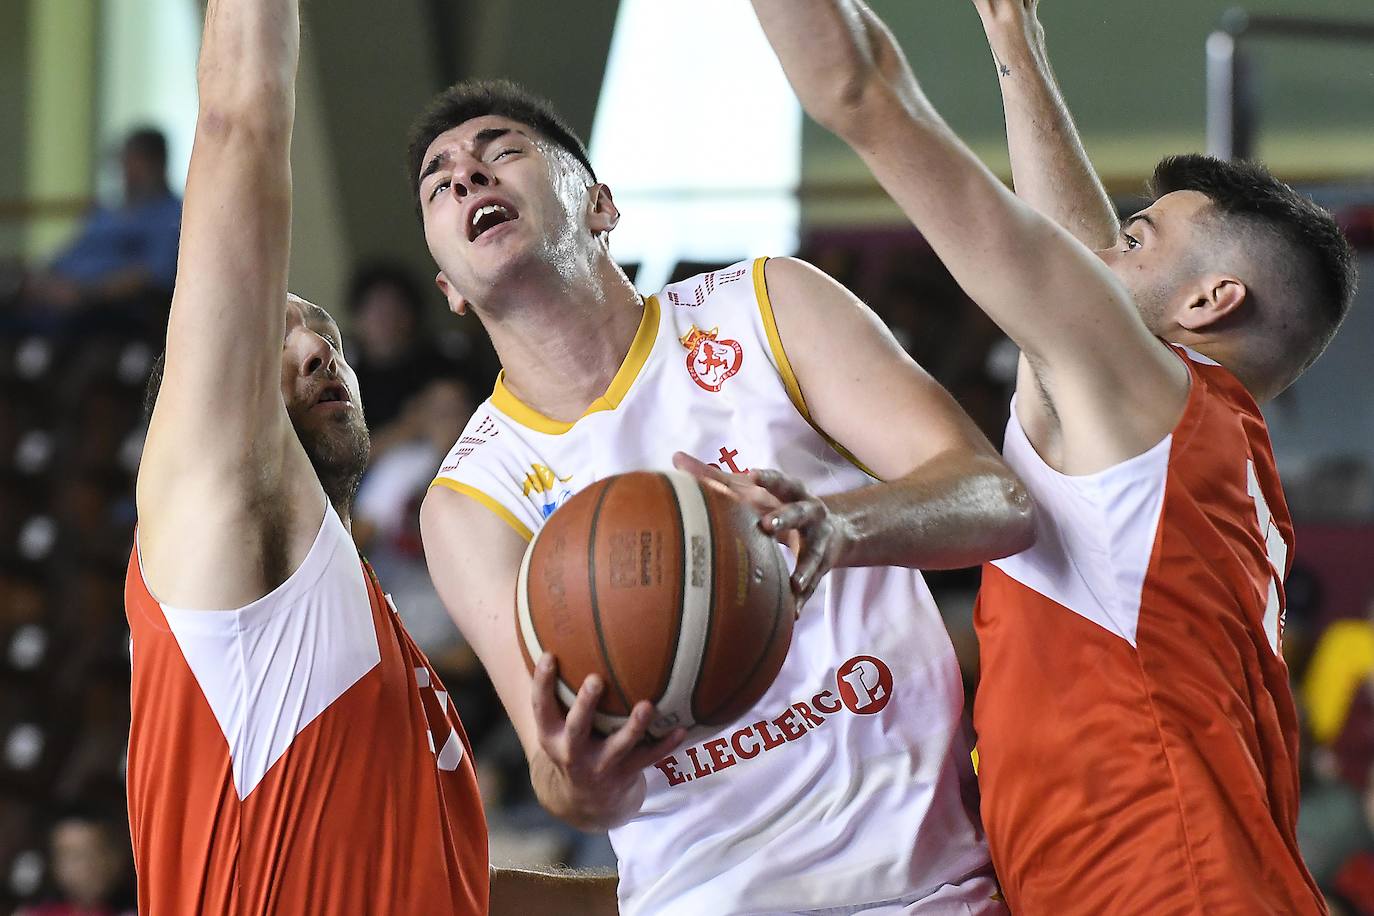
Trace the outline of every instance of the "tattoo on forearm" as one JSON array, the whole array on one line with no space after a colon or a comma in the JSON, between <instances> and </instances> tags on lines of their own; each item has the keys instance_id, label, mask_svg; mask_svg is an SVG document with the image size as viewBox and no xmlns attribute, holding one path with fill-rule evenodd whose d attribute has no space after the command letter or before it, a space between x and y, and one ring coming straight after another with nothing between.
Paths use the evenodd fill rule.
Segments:
<instances>
[{"instance_id":1,"label":"tattoo on forearm","mask_svg":"<svg viewBox=\"0 0 1374 916\"><path fill-rule=\"evenodd\" d=\"M1011 76L1011 68L1002 62L994 50L992 53L999 73L1003 77Z\"/></svg>"}]
</instances>

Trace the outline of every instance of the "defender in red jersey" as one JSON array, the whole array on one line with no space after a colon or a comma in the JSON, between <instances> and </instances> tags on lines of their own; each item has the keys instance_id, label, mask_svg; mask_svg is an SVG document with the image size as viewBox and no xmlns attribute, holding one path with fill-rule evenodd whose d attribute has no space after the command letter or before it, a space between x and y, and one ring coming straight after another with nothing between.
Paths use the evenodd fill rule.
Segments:
<instances>
[{"instance_id":1,"label":"defender in red jersey","mask_svg":"<svg viewBox=\"0 0 1374 916\"><path fill-rule=\"evenodd\" d=\"M286 294L291 192L289 158L299 31L296 0L212 0L208 6L199 69L199 110L164 363L150 388L151 420L137 485L138 531L125 589L134 668L127 791L142 914L417 914L449 916L546 911L615 912L615 879L577 879L489 869L485 825L470 749L448 694L351 541L348 512L370 450L356 378L342 354L338 327L322 308Z\"/></svg>"},{"instance_id":2,"label":"defender in red jersey","mask_svg":"<svg viewBox=\"0 0 1374 916\"><path fill-rule=\"evenodd\" d=\"M984 660L976 708L984 823L1012 912L1034 914L1294 914L1326 911L1295 845L1297 721L1281 655L1282 582L1292 550L1292 533L1259 404L1281 392L1320 354L1349 308L1354 286L1353 257L1331 216L1257 166L1192 156L1167 159L1155 173L1155 203L1119 227L1050 75L1034 0L975 0L992 44L1006 104L1017 198L971 155L928 104L890 33L859 0L754 0L765 28L807 110L856 148L971 297L1023 350L1004 452L1037 501L1037 542L1023 553L989 565L976 618Z\"/></svg>"}]
</instances>

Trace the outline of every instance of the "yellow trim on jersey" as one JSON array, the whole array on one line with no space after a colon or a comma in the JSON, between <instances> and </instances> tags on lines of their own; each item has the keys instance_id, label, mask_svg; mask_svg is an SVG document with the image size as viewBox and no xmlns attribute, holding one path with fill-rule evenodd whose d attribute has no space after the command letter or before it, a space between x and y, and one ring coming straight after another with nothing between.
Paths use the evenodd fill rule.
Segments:
<instances>
[{"instance_id":1,"label":"yellow trim on jersey","mask_svg":"<svg viewBox=\"0 0 1374 916\"><path fill-rule=\"evenodd\" d=\"M618 408L645 365L657 339L660 309L656 295L645 300L640 324L627 354L604 394L590 404L580 419L594 413ZM498 376L491 400L493 405L517 423L535 431L552 435L562 435L572 429L578 421L566 422L547 417L520 401L504 384L504 370Z\"/></svg>"},{"instance_id":2,"label":"yellow trim on jersey","mask_svg":"<svg viewBox=\"0 0 1374 916\"><path fill-rule=\"evenodd\" d=\"M780 338L766 284L764 269L767 258L756 258L753 267L753 278L756 297L768 341L788 395L797 410L808 423L812 422L805 400Z\"/></svg>"},{"instance_id":3,"label":"yellow trim on jersey","mask_svg":"<svg viewBox=\"0 0 1374 916\"><path fill-rule=\"evenodd\" d=\"M977 747L975 746L970 753L971 762L975 776L978 774L980 763L980 755Z\"/></svg>"},{"instance_id":4,"label":"yellow trim on jersey","mask_svg":"<svg viewBox=\"0 0 1374 916\"><path fill-rule=\"evenodd\" d=\"M533 540L533 532L508 509L496 500L485 493L465 483L441 476L432 481L431 486L442 486L473 499L494 513L504 521L527 542Z\"/></svg>"},{"instance_id":5,"label":"yellow trim on jersey","mask_svg":"<svg viewBox=\"0 0 1374 916\"><path fill-rule=\"evenodd\" d=\"M753 266L753 278L756 297L762 321L769 344L790 400L799 413L825 441L844 458L874 479L881 479L842 445L832 438L816 424L810 413L794 371L784 349L767 289L764 267L768 258L757 258Z\"/></svg>"}]
</instances>

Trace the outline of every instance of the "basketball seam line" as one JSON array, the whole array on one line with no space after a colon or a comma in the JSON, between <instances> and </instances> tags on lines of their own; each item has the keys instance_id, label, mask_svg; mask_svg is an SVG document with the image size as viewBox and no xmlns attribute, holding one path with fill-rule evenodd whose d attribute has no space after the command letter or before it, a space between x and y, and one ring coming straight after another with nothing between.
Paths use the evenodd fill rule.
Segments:
<instances>
[{"instance_id":1,"label":"basketball seam line","mask_svg":"<svg viewBox=\"0 0 1374 916\"><path fill-rule=\"evenodd\" d=\"M667 488L671 497L681 544L680 571L677 598L677 622L672 655L652 698L656 704L666 693L671 682L674 665L677 655L681 650L686 610L686 588L689 559L689 533L686 529L681 505L676 489L666 474L661 473L657 475Z\"/></svg>"},{"instance_id":2,"label":"basketball seam line","mask_svg":"<svg viewBox=\"0 0 1374 916\"><path fill-rule=\"evenodd\" d=\"M705 488L701 488L701 494L706 512L706 530L709 541L706 554L711 559L710 570L709 602L706 619L706 636L693 680L693 687L687 703L694 723L702 723L702 718L698 709L697 696L700 685L701 674L704 669L713 644L718 638L714 625L717 607L717 583L716 524L716 513L712 511L710 497Z\"/></svg>"},{"instance_id":3,"label":"basketball seam line","mask_svg":"<svg viewBox=\"0 0 1374 916\"><path fill-rule=\"evenodd\" d=\"M595 559L597 545L596 534L600 514L614 483L608 481L598 498L597 503L593 511L588 536L589 549L588 558L589 590L593 622L601 655L608 680L618 695L628 715L633 708L618 678L607 646L601 620L597 592Z\"/></svg>"},{"instance_id":4,"label":"basketball seam line","mask_svg":"<svg viewBox=\"0 0 1374 916\"><path fill-rule=\"evenodd\" d=\"M739 682L739 686L720 702L712 712L712 716L717 711L728 707L751 683L760 666L768 659L780 623L783 610L783 598L789 579L785 574L776 577L779 582L772 624L767 638L759 655L749 669L748 674ZM778 565L780 561L776 548L770 540L769 547L774 555L774 566ZM785 573L785 567L781 572Z\"/></svg>"}]
</instances>

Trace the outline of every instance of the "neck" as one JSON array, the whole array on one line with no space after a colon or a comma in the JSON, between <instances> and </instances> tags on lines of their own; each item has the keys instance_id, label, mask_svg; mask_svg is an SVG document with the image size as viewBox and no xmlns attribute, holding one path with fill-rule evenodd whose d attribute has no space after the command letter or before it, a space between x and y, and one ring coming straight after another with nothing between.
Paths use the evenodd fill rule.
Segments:
<instances>
[{"instance_id":1,"label":"neck","mask_svg":"<svg viewBox=\"0 0 1374 916\"><path fill-rule=\"evenodd\" d=\"M606 390L627 355L643 315L640 297L618 266L608 258L599 258L588 275L571 278L549 276L525 284L479 312L504 370L506 387L525 404L547 417L564 422L574 422Z\"/></svg>"},{"instance_id":2,"label":"neck","mask_svg":"<svg viewBox=\"0 0 1374 916\"><path fill-rule=\"evenodd\" d=\"M1217 363L1230 372L1246 389L1258 404L1262 405L1282 391L1281 387L1276 389L1271 380L1252 370L1243 355L1243 348L1238 349L1236 337L1226 338L1193 333L1184 329L1176 329L1168 338L1170 343L1186 347Z\"/></svg>"}]
</instances>

